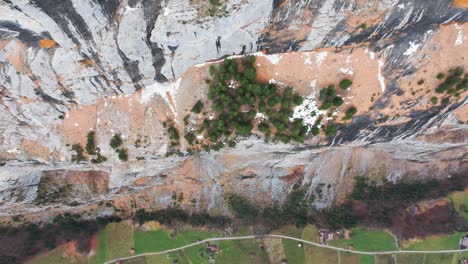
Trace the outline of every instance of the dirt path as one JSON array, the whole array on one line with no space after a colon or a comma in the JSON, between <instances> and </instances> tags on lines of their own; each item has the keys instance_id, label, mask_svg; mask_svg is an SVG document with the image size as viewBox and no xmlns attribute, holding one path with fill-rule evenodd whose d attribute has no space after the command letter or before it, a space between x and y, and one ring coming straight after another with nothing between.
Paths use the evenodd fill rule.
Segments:
<instances>
[{"instance_id":1,"label":"dirt path","mask_svg":"<svg viewBox=\"0 0 468 264\"><path fill-rule=\"evenodd\" d=\"M402 254L406 253L421 254L430 254L451 253L455 253L468 252L468 249L460 250L450 250L428 251L421 251L403 250L389 251L371 252L352 250L321 244L297 238L288 236L280 235L248 235L250 236L231 237L211 238L200 241L176 248L158 252L150 253L145 253L123 258L116 259L108 261L103 264L109 264L114 263L119 260L125 260L144 256L155 255L159 255L177 251L185 249L194 246L203 244L206 242L232 240L256 239L273 238L277 238L293 240L299 242L323 248L325 248L352 253L366 255L379 255Z\"/></svg>"}]
</instances>

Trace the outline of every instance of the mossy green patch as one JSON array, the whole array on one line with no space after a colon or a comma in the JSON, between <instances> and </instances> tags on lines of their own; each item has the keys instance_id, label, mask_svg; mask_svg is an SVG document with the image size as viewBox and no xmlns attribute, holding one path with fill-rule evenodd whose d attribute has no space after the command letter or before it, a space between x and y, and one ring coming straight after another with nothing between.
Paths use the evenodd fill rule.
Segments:
<instances>
[{"instance_id":1,"label":"mossy green patch","mask_svg":"<svg viewBox=\"0 0 468 264\"><path fill-rule=\"evenodd\" d=\"M202 240L207 238L216 237L220 235L219 231L211 232L198 230L188 229L177 234L172 238L168 230L160 229L162 230L144 232L146 231L136 230L135 233L135 250L137 254L149 252L156 252L169 249L176 248L182 246Z\"/></svg>"},{"instance_id":2,"label":"mossy green patch","mask_svg":"<svg viewBox=\"0 0 468 264\"><path fill-rule=\"evenodd\" d=\"M286 259L288 263L305 263L305 255L303 246L299 247L298 244L300 244L296 241L288 239L282 239L282 242ZM286 226L272 233L279 234L297 238L301 238L303 230L294 226Z\"/></svg>"},{"instance_id":3,"label":"mossy green patch","mask_svg":"<svg viewBox=\"0 0 468 264\"><path fill-rule=\"evenodd\" d=\"M105 262L106 261L107 233L105 229L98 234L98 244L96 250L95 255L90 258L89 263L92 264L100 264Z\"/></svg>"},{"instance_id":4,"label":"mossy green patch","mask_svg":"<svg viewBox=\"0 0 468 264\"><path fill-rule=\"evenodd\" d=\"M459 192L455 192L451 195L449 197L451 200L456 211L467 221L468 221L468 189L467 191Z\"/></svg>"},{"instance_id":5,"label":"mossy green patch","mask_svg":"<svg viewBox=\"0 0 468 264\"><path fill-rule=\"evenodd\" d=\"M459 245L460 238L465 234L458 232L452 235L438 236L434 236L428 237L423 240L414 242L405 243L405 249L408 250L451 250L458 249Z\"/></svg>"},{"instance_id":6,"label":"mossy green patch","mask_svg":"<svg viewBox=\"0 0 468 264\"><path fill-rule=\"evenodd\" d=\"M338 263L339 259L338 252L334 250L312 246L306 244L304 245L305 259L305 263L316 264L314 263L321 264L327 264ZM311 225L309 225L304 228L302 235L302 239L310 241L317 241L318 235L318 231L316 227Z\"/></svg>"},{"instance_id":7,"label":"mossy green patch","mask_svg":"<svg viewBox=\"0 0 468 264\"><path fill-rule=\"evenodd\" d=\"M352 231L352 235L351 239L337 239L331 240L329 244L335 246L343 248L348 248L349 244L353 246L354 250L367 251L388 251L397 249L394 239L391 234L385 231L381 230L372 230L361 228L353 228Z\"/></svg>"},{"instance_id":8,"label":"mossy green patch","mask_svg":"<svg viewBox=\"0 0 468 264\"><path fill-rule=\"evenodd\" d=\"M267 254L260 246L261 243L254 239L248 239L244 240L219 241L219 254L215 258L216 262L219 263L233 264L242 263L267 263L269 262Z\"/></svg>"},{"instance_id":9,"label":"mossy green patch","mask_svg":"<svg viewBox=\"0 0 468 264\"><path fill-rule=\"evenodd\" d=\"M112 223L106 226L107 240L107 244L105 256L107 260L111 260L119 258L128 256L130 255L130 251L134 246L134 240L133 227L131 223L127 222L123 222L119 223Z\"/></svg>"}]
</instances>

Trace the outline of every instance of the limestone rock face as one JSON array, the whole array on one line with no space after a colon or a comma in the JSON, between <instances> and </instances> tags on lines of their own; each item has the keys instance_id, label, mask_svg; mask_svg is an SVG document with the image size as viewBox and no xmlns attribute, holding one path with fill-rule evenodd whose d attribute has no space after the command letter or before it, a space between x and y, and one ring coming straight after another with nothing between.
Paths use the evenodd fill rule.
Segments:
<instances>
[{"instance_id":1,"label":"limestone rock face","mask_svg":"<svg viewBox=\"0 0 468 264\"><path fill-rule=\"evenodd\" d=\"M458 66L468 68L468 10L454 6L451 0L428 1L424 0L224 0L220 6L211 6L208 1L169 0L7 0L0 3L0 208L3 216L19 213L35 213L44 217L62 209L79 211L92 207L97 214L108 214L110 209L101 201L111 201L123 208L168 206L173 192L185 193L184 207L195 210L202 208L221 213L228 213L223 199L225 192L239 192L263 202L281 202L297 181L309 187L311 192L322 187L324 196L315 202L317 207L325 207L344 198L352 186L354 176L363 175L387 180L442 178L458 173L466 173L468 105L466 88L446 104L431 105L430 98L437 95L433 91L438 84L437 74ZM301 145L267 144L253 137L239 140L239 146L216 152L164 157L168 150L168 136L161 122L172 118L181 130L188 128L182 121L197 99L206 100L208 67L226 55L242 56L244 53L257 55L256 67L260 80L293 86L303 95L313 99L319 88L344 78L352 78L354 84L344 103L358 107L358 116L344 126L335 138L311 138ZM73 144L86 145L86 134L95 130L97 147L108 160L100 164L71 162ZM122 163L108 143L115 133L121 133L130 160ZM424 78L424 85L415 84Z\"/></svg>"}]
</instances>

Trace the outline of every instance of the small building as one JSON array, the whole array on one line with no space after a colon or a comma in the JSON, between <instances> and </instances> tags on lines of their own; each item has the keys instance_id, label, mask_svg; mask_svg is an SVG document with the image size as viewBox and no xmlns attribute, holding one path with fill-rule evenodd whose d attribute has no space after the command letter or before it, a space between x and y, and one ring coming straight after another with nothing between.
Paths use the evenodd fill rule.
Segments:
<instances>
[{"instance_id":1,"label":"small building","mask_svg":"<svg viewBox=\"0 0 468 264\"><path fill-rule=\"evenodd\" d=\"M319 243L322 244L327 244L327 241L331 240L335 238L335 233L330 231L326 229L322 229L320 230L319 231Z\"/></svg>"},{"instance_id":2,"label":"small building","mask_svg":"<svg viewBox=\"0 0 468 264\"><path fill-rule=\"evenodd\" d=\"M210 253L212 254L217 252L217 245L211 245L207 242L205 242L205 248L207 253L210 254Z\"/></svg>"},{"instance_id":3,"label":"small building","mask_svg":"<svg viewBox=\"0 0 468 264\"><path fill-rule=\"evenodd\" d=\"M460 239L460 244L459 248L462 249L468 249L468 235L466 235Z\"/></svg>"}]
</instances>

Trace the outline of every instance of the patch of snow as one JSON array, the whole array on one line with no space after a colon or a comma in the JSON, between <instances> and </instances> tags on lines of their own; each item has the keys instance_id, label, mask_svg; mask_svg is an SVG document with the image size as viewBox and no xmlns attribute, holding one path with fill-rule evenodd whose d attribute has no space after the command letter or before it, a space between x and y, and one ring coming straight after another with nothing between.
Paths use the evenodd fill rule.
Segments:
<instances>
[{"instance_id":1,"label":"patch of snow","mask_svg":"<svg viewBox=\"0 0 468 264\"><path fill-rule=\"evenodd\" d=\"M346 74L353 75L353 71L352 68L342 68L342 66L339 70L343 73Z\"/></svg>"},{"instance_id":2,"label":"patch of snow","mask_svg":"<svg viewBox=\"0 0 468 264\"><path fill-rule=\"evenodd\" d=\"M210 113L208 117L209 120L213 120L215 118L215 114L214 113Z\"/></svg>"},{"instance_id":3,"label":"patch of snow","mask_svg":"<svg viewBox=\"0 0 468 264\"><path fill-rule=\"evenodd\" d=\"M19 154L22 152L17 149L9 149L8 148L7 153L12 154Z\"/></svg>"},{"instance_id":4,"label":"patch of snow","mask_svg":"<svg viewBox=\"0 0 468 264\"><path fill-rule=\"evenodd\" d=\"M315 89L316 88L317 80L318 79L313 79L315 80L311 81L310 86L311 87Z\"/></svg>"},{"instance_id":5,"label":"patch of snow","mask_svg":"<svg viewBox=\"0 0 468 264\"><path fill-rule=\"evenodd\" d=\"M382 67L384 66L384 62L381 60L379 60L378 63L378 78L380 85L382 93L385 91L385 79L383 75L382 74Z\"/></svg>"},{"instance_id":6,"label":"patch of snow","mask_svg":"<svg viewBox=\"0 0 468 264\"><path fill-rule=\"evenodd\" d=\"M346 61L346 62L348 65L351 61L351 56L347 56Z\"/></svg>"},{"instance_id":7,"label":"patch of snow","mask_svg":"<svg viewBox=\"0 0 468 264\"><path fill-rule=\"evenodd\" d=\"M294 119L302 119L303 121L304 127L305 125L308 129L307 133L308 131L309 133L311 129L320 115L325 115L327 111L319 110L317 103L315 99L315 96L308 96L310 97L306 97L301 105L295 107L293 111L294 111L293 114L290 119L291 123ZM313 117L312 114L314 112L316 113ZM320 123L319 126L320 128Z\"/></svg>"},{"instance_id":8,"label":"patch of snow","mask_svg":"<svg viewBox=\"0 0 468 264\"><path fill-rule=\"evenodd\" d=\"M164 13L163 14L164 16L168 16L170 13L170 8L166 8L168 7L164 8Z\"/></svg>"},{"instance_id":9,"label":"patch of snow","mask_svg":"<svg viewBox=\"0 0 468 264\"><path fill-rule=\"evenodd\" d=\"M328 52L321 52L317 54L316 57L316 62L319 67L324 60L325 60L328 55Z\"/></svg>"},{"instance_id":10,"label":"patch of snow","mask_svg":"<svg viewBox=\"0 0 468 264\"><path fill-rule=\"evenodd\" d=\"M311 66L312 64L311 58L310 57L310 53L307 53L305 58L304 60L304 64L307 65Z\"/></svg>"},{"instance_id":11,"label":"patch of snow","mask_svg":"<svg viewBox=\"0 0 468 264\"><path fill-rule=\"evenodd\" d=\"M273 65L277 65L280 61L282 58L282 56L278 54L273 54L271 55L266 55L266 57Z\"/></svg>"},{"instance_id":12,"label":"patch of snow","mask_svg":"<svg viewBox=\"0 0 468 264\"><path fill-rule=\"evenodd\" d=\"M455 26L458 30L457 37L455 42L455 46L458 46L462 44L463 42L463 38L464 38L462 30L460 26L459 25L455 25Z\"/></svg>"},{"instance_id":13,"label":"patch of snow","mask_svg":"<svg viewBox=\"0 0 468 264\"><path fill-rule=\"evenodd\" d=\"M410 46L403 54L404 55L408 56L416 52L419 47L422 44L419 44L411 41L409 42Z\"/></svg>"},{"instance_id":14,"label":"patch of snow","mask_svg":"<svg viewBox=\"0 0 468 264\"><path fill-rule=\"evenodd\" d=\"M197 135L196 138L200 140L204 138L203 134L199 134L201 135Z\"/></svg>"},{"instance_id":15,"label":"patch of snow","mask_svg":"<svg viewBox=\"0 0 468 264\"><path fill-rule=\"evenodd\" d=\"M370 57L373 61L375 58L375 52L372 52L371 50L370 55Z\"/></svg>"},{"instance_id":16,"label":"patch of snow","mask_svg":"<svg viewBox=\"0 0 468 264\"><path fill-rule=\"evenodd\" d=\"M256 113L255 119L264 120L268 119L268 117L262 113Z\"/></svg>"},{"instance_id":17,"label":"patch of snow","mask_svg":"<svg viewBox=\"0 0 468 264\"><path fill-rule=\"evenodd\" d=\"M274 79L270 79L269 82L269 84L273 84L286 85L286 84L280 81L278 81Z\"/></svg>"},{"instance_id":18,"label":"patch of snow","mask_svg":"<svg viewBox=\"0 0 468 264\"><path fill-rule=\"evenodd\" d=\"M174 115L177 115L177 112L173 105L170 102L168 96L168 92L173 98L176 93L177 93L181 82L182 80L183 79L179 78L174 82L159 83L157 82L144 88L141 94L140 102L142 103L146 103L156 94L158 94L167 103Z\"/></svg>"},{"instance_id":19,"label":"patch of snow","mask_svg":"<svg viewBox=\"0 0 468 264\"><path fill-rule=\"evenodd\" d=\"M399 4L397 7L400 9L404 9L405 5L404 2L403 4Z\"/></svg>"}]
</instances>

